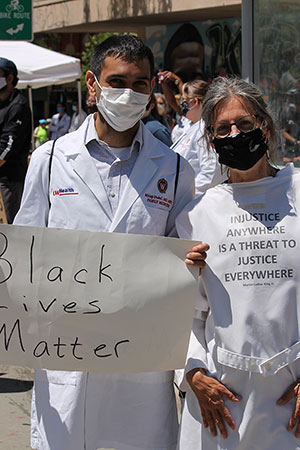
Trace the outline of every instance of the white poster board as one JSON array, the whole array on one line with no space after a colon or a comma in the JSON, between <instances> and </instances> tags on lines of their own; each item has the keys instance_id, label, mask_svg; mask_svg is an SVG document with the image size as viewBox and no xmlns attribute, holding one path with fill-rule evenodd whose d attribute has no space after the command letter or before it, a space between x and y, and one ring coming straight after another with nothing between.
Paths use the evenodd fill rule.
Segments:
<instances>
[{"instance_id":1,"label":"white poster board","mask_svg":"<svg viewBox=\"0 0 300 450\"><path fill-rule=\"evenodd\" d=\"M186 267L184 260L186 252L191 249L193 242L170 238L112 233L101 233L4 225L0 225L0 359L2 364L24 365L28 367L67 370L93 371L105 373L160 371L183 367L189 338L197 289L198 269Z\"/></svg>"}]
</instances>

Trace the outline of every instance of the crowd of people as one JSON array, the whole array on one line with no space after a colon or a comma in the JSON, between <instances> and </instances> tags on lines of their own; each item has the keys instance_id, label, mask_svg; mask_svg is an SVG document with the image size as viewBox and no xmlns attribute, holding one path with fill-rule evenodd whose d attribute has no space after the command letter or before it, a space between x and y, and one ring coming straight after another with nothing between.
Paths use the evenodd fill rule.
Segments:
<instances>
[{"instance_id":1,"label":"crowd of people","mask_svg":"<svg viewBox=\"0 0 300 450\"><path fill-rule=\"evenodd\" d=\"M54 140L60 137L69 132L76 131L84 121L87 116L87 114L84 109L79 110L79 106L77 100L72 103L72 115L70 116L66 111L66 107L65 103L58 102L56 106L56 112L51 118L45 119L40 119L37 126L34 130L34 134L33 134L35 145L35 149L48 140ZM88 110L89 107L86 101L86 109Z\"/></svg>"},{"instance_id":2,"label":"crowd of people","mask_svg":"<svg viewBox=\"0 0 300 450\"><path fill-rule=\"evenodd\" d=\"M155 84L153 53L138 37L124 34L111 36L96 47L86 76L88 116L78 118L78 104L74 103L72 120L66 113L65 104L57 103L57 113L49 120L41 119L34 135L39 145L32 155L26 177L21 205L13 224L20 225L168 236L199 241L186 256L185 264L200 267L199 288L185 369L177 378L183 402L179 429L173 371L136 374L105 374L36 370L35 377L31 421L31 446L39 450L95 450L102 448L121 450L298 450L300 434L300 295L299 255L297 245L300 173L290 164L281 169L276 166L279 130L259 89L253 84L235 77L218 77L209 84L199 79L184 82L173 72L160 72ZM4 119L4 107L20 95L16 89L17 71L13 63L0 57L0 146L0 187L3 197L2 182L10 177L1 170L17 161L13 155L22 149L24 162L29 147L19 133L11 143L10 130ZM172 206L171 210L145 201L145 192L159 196L161 179ZM79 194L70 203L52 195L62 184L74 187ZM286 141L299 144L287 111L283 128ZM21 115L7 115L18 129L25 125L25 115L31 116L25 106ZM22 188L26 170L21 175Z\"/></svg>"}]
</instances>

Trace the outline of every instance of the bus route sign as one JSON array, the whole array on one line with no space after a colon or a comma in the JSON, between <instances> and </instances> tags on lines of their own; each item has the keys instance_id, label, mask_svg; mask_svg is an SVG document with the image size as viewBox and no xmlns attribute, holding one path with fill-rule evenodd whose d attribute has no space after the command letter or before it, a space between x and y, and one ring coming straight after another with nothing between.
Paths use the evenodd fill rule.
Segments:
<instances>
[{"instance_id":1,"label":"bus route sign","mask_svg":"<svg viewBox=\"0 0 300 450\"><path fill-rule=\"evenodd\" d=\"M0 0L0 40L20 40L31 41L33 40L32 23L32 0Z\"/></svg>"}]
</instances>

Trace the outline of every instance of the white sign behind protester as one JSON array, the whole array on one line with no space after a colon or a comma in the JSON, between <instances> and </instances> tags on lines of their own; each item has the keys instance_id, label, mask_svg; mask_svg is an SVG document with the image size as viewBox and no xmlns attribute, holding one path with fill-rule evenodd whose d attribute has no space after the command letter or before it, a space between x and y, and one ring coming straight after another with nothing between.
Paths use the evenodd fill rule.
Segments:
<instances>
[{"instance_id":1,"label":"white sign behind protester","mask_svg":"<svg viewBox=\"0 0 300 450\"><path fill-rule=\"evenodd\" d=\"M112 233L102 233L1 225L0 230L0 360L2 364L14 364L37 368L64 370L97 371L105 373L159 371L183 367L189 338L197 287L198 270L186 268L184 261L185 254L192 246L192 242L172 238Z\"/></svg>"}]
</instances>

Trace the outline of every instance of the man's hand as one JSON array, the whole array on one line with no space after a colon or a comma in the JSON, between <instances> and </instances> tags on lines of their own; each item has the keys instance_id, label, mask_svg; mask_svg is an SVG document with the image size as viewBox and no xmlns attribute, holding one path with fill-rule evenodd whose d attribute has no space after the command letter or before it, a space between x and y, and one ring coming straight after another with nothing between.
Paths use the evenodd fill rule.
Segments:
<instances>
[{"instance_id":1,"label":"man's hand","mask_svg":"<svg viewBox=\"0 0 300 450\"><path fill-rule=\"evenodd\" d=\"M295 407L292 415L289 421L287 428L287 429L290 433L295 426L296 426L295 434L296 438L300 438L300 379L299 381L297 380L296 382L291 385L282 397L281 396L277 402L278 406L286 405L291 399L295 398L296 400Z\"/></svg>"},{"instance_id":2,"label":"man's hand","mask_svg":"<svg viewBox=\"0 0 300 450\"><path fill-rule=\"evenodd\" d=\"M224 385L214 378L206 375L204 369L194 369L186 374L186 378L198 400L201 412L204 428L210 428L211 433L214 437L217 436L217 427L225 440L228 436L228 435L225 423L229 425L232 430L236 430L236 425L229 411L225 405L223 399L223 397L227 398L232 401L237 402L241 401L241 396L233 393L227 389Z\"/></svg>"},{"instance_id":3,"label":"man's hand","mask_svg":"<svg viewBox=\"0 0 300 450\"><path fill-rule=\"evenodd\" d=\"M5 164L6 160L1 160L0 158L0 167L1 167Z\"/></svg>"},{"instance_id":4,"label":"man's hand","mask_svg":"<svg viewBox=\"0 0 300 450\"><path fill-rule=\"evenodd\" d=\"M207 254L206 252L209 250L209 245L205 243L200 243L202 244L198 244L191 249L186 255L185 263L187 265L199 267L200 270L205 267L206 262L205 261Z\"/></svg>"}]
</instances>

